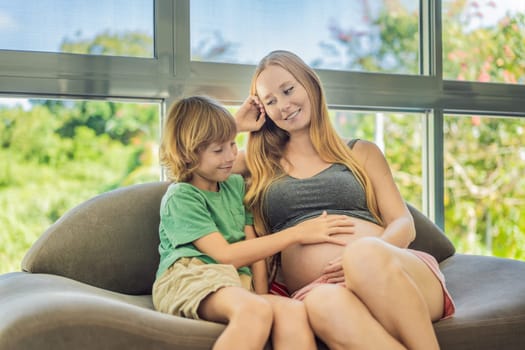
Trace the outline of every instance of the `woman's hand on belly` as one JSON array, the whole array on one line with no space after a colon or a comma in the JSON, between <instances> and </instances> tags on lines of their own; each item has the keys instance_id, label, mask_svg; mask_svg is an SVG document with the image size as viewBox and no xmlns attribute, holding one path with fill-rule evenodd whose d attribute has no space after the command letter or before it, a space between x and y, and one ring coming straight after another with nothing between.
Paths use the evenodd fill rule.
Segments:
<instances>
[{"instance_id":1,"label":"woman's hand on belly","mask_svg":"<svg viewBox=\"0 0 525 350\"><path fill-rule=\"evenodd\" d=\"M340 262L344 246L326 243L305 245L297 244L284 250L281 254L281 262L283 277L289 290L293 292L323 275L325 275L330 282L336 283L344 280L344 278ZM371 236L382 236L383 228L370 222L361 219L351 218L354 223L352 234L336 234L337 239L349 244L359 238Z\"/></svg>"},{"instance_id":2,"label":"woman's hand on belly","mask_svg":"<svg viewBox=\"0 0 525 350\"><path fill-rule=\"evenodd\" d=\"M331 261L327 264L323 270L322 275L326 281L326 282L331 283L340 283L344 282L345 277L344 276L344 271L342 265L342 257L340 256L335 259Z\"/></svg>"}]
</instances>

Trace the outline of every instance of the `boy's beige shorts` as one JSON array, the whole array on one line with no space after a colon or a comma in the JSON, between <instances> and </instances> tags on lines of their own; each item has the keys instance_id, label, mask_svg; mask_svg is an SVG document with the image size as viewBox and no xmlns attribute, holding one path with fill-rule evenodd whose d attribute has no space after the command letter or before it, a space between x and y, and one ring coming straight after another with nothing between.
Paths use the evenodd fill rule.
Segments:
<instances>
[{"instance_id":1,"label":"boy's beige shorts","mask_svg":"<svg viewBox=\"0 0 525 350\"><path fill-rule=\"evenodd\" d=\"M174 263L170 268L155 281L152 291L153 304L158 311L184 317L195 319L200 319L198 312L198 308L202 300L210 294L224 287L241 287L251 291L251 277L244 274L239 274L233 265L217 264L207 264L196 258L181 258Z\"/></svg>"}]
</instances>

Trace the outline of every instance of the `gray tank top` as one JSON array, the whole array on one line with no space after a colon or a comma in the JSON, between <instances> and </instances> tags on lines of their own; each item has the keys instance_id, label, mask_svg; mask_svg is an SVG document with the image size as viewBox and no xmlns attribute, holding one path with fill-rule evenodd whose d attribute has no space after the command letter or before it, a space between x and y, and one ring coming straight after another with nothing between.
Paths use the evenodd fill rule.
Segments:
<instances>
[{"instance_id":1,"label":"gray tank top","mask_svg":"<svg viewBox=\"0 0 525 350\"><path fill-rule=\"evenodd\" d=\"M364 189L358 181L351 170L344 165L335 163L319 173L309 178L301 179L286 176L276 181L269 187L264 203L264 207L271 232L276 232L295 225L305 220L319 215L325 210L330 214L342 214L366 220L378 224L377 220L373 216L368 209ZM352 147L357 140L351 140L348 145Z\"/></svg>"}]
</instances>

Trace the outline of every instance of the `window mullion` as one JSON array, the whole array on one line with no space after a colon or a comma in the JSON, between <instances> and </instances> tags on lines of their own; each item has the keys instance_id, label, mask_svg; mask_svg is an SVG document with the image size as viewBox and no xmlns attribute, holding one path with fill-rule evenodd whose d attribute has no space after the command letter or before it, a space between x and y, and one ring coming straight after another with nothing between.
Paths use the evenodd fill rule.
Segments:
<instances>
[{"instance_id":1,"label":"window mullion","mask_svg":"<svg viewBox=\"0 0 525 350\"><path fill-rule=\"evenodd\" d=\"M444 149L443 138L443 109L437 109L433 111L428 111L424 122L425 134L423 157L423 179L424 183L423 196L423 211L438 227L444 228Z\"/></svg>"}]
</instances>

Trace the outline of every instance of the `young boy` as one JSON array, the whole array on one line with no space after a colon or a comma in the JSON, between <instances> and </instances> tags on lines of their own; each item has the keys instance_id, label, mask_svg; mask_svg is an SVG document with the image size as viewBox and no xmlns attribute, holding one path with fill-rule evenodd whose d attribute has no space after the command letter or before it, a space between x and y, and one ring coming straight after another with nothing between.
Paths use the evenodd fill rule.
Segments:
<instances>
[{"instance_id":1,"label":"young boy","mask_svg":"<svg viewBox=\"0 0 525 350\"><path fill-rule=\"evenodd\" d=\"M334 230L321 228L330 227L326 215L271 235L256 238L251 214L244 209L243 200L245 191L243 177L230 174L237 154L235 138L237 132L235 121L229 112L212 99L198 96L180 100L171 107L163 134L160 150L161 163L165 166L172 181L161 202L160 215L160 262L152 292L155 308L159 311L185 317L225 323L226 327L215 343L213 349L263 349L271 332L274 349L317 349L303 304L294 300L274 295L256 295L254 290L261 294L267 293L268 286L264 259L293 244L306 244L328 242L339 244L332 236ZM252 288L252 269L254 275Z\"/></svg>"}]
</instances>

